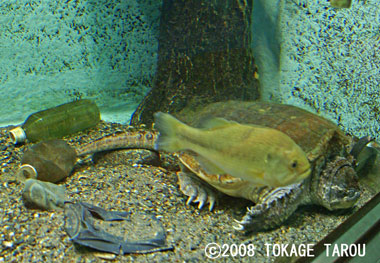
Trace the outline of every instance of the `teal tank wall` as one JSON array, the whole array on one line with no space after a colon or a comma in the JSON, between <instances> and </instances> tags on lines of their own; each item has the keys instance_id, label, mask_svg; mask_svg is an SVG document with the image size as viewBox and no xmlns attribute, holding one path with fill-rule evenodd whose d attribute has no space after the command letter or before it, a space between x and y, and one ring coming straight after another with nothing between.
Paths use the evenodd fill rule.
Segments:
<instances>
[{"instance_id":1,"label":"teal tank wall","mask_svg":"<svg viewBox=\"0 0 380 263\"><path fill-rule=\"evenodd\" d=\"M140 1L106 0L92 1L45 1L10 0L0 2L0 90L3 98L0 104L0 125L20 123L31 113L79 98L93 98L99 106L104 120L127 123L132 112L152 85L156 67L157 41L161 1L150 0ZM259 71L263 99L295 105L320 114L334 121L347 131L359 136L367 135L378 136L380 116L379 84L380 80L380 37L379 33L380 15L377 0L353 1L350 9L334 9L326 0L254 0L252 45Z\"/></svg>"},{"instance_id":2,"label":"teal tank wall","mask_svg":"<svg viewBox=\"0 0 380 263\"><path fill-rule=\"evenodd\" d=\"M350 8L337 9L330 6L329 1L321 0L299 0L295 1L275 0L255 0L253 15L253 40L252 44L258 66L263 99L295 105L320 114L332 120L341 126L344 130L359 136L371 135L379 139L378 131L380 127L380 52L380 12L378 0L353 1Z\"/></svg>"},{"instance_id":3,"label":"teal tank wall","mask_svg":"<svg viewBox=\"0 0 380 263\"><path fill-rule=\"evenodd\" d=\"M156 66L157 38L161 1L154 0L134 1L115 0L57 1L38 0L34 1L18 0L0 2L0 89L2 96L0 107L0 125L21 123L31 113L79 98L93 98L101 109L103 119L113 121L128 122L131 114L150 87Z\"/></svg>"}]
</instances>

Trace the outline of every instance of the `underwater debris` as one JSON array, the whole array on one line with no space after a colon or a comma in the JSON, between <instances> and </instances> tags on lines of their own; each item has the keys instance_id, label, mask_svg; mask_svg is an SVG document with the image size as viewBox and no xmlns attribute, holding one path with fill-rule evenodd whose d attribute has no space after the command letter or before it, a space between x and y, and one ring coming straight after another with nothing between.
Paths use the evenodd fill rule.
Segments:
<instances>
[{"instance_id":1,"label":"underwater debris","mask_svg":"<svg viewBox=\"0 0 380 263\"><path fill-rule=\"evenodd\" d=\"M166 240L165 229L156 217L152 216L150 217L153 224L159 224L160 229L153 238L149 239L132 241L131 240L127 240L122 236L114 235L98 226L94 224L95 218L105 221L113 222L112 225L115 231L119 234L123 232L119 225L124 221L130 221L130 213L115 211L108 211L102 208L84 202L74 203L67 202L65 205L65 224L64 226L67 233L75 243L97 250L116 254L137 253L149 253L168 250L172 250L174 247L166 245Z\"/></svg>"},{"instance_id":2,"label":"underwater debris","mask_svg":"<svg viewBox=\"0 0 380 263\"><path fill-rule=\"evenodd\" d=\"M23 199L26 205L36 206L37 207L44 210L54 210L59 209L64 207L65 199L65 189L61 186L48 182L43 182L38 180L32 179L27 179L24 183L25 185L22 194Z\"/></svg>"},{"instance_id":3,"label":"underwater debris","mask_svg":"<svg viewBox=\"0 0 380 263\"><path fill-rule=\"evenodd\" d=\"M21 164L22 164L17 172L18 179L22 181L28 178L39 179L37 180L52 182L57 182L68 176L71 172L76 162L76 153L74 149L63 140L50 140L35 144L26 151L22 157Z\"/></svg>"},{"instance_id":4,"label":"underwater debris","mask_svg":"<svg viewBox=\"0 0 380 263\"><path fill-rule=\"evenodd\" d=\"M64 104L48 109L31 114L21 126L11 130L10 135L15 144L24 142L26 139L30 142L35 142L43 140L56 139L95 126L100 120L100 113L96 104L90 100L85 99Z\"/></svg>"}]
</instances>

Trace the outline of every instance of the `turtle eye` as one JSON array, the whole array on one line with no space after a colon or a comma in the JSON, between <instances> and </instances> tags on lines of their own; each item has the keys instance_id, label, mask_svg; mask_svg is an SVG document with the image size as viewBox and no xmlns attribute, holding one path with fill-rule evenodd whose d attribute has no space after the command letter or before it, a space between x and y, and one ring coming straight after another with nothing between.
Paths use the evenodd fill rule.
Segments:
<instances>
[{"instance_id":1,"label":"turtle eye","mask_svg":"<svg viewBox=\"0 0 380 263\"><path fill-rule=\"evenodd\" d=\"M296 168L298 164L296 160L294 160L291 165L292 168Z\"/></svg>"}]
</instances>

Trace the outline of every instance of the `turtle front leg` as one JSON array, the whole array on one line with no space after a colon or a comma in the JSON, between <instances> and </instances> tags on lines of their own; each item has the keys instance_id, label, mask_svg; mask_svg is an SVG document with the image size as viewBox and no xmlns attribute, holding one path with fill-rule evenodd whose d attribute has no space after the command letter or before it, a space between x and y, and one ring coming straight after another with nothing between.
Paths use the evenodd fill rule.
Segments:
<instances>
[{"instance_id":1,"label":"turtle front leg","mask_svg":"<svg viewBox=\"0 0 380 263\"><path fill-rule=\"evenodd\" d=\"M198 208L200 209L205 205L203 204L209 203L209 208L210 212L213 208L218 194L213 188L202 181L197 177L196 177L190 172L186 172L182 171L177 173L178 181L179 186L182 193L189 197L186 203L188 206L191 202L198 203Z\"/></svg>"},{"instance_id":2,"label":"turtle front leg","mask_svg":"<svg viewBox=\"0 0 380 263\"><path fill-rule=\"evenodd\" d=\"M293 214L305 198L304 187L303 183L299 183L287 186L275 188L262 194L259 198L259 200L256 205L246 209L248 211L241 221L235 220L237 222L237 226L233 226L236 230L248 232L254 232L266 230L279 226Z\"/></svg>"}]
</instances>

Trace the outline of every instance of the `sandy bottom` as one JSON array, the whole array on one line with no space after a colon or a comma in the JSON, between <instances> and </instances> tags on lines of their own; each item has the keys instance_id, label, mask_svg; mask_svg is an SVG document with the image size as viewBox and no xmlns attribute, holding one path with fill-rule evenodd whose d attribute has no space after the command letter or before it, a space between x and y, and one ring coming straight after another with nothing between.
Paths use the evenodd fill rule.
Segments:
<instances>
[{"instance_id":1,"label":"sandy bottom","mask_svg":"<svg viewBox=\"0 0 380 263\"><path fill-rule=\"evenodd\" d=\"M206 208L199 210L196 205L186 206L186 198L178 188L175 171L151 165L138 164L140 157L146 153L140 151L123 150L99 156L96 162L86 161L77 166L70 176L58 184L65 187L67 199L74 201L84 201L107 209L131 212L133 218L128 228L130 232L126 235L129 239L134 240L153 236L155 232L154 225L143 223L144 215L155 215L166 229L167 243L174 247L172 251L138 254L116 255L114 262L215 262L215 259L208 259L205 254L205 247L210 243L228 246L241 244L254 246L254 255L242 257L234 257L228 252L217 262L272 262L277 258L267 253L265 244L314 244L341 223L370 198L371 194L364 189L362 196L356 208L345 214L330 212L323 208L315 206L301 207L283 226L271 231L244 235L232 229L233 219L240 219L244 214L250 201L223 196L212 212ZM62 210L48 211L25 207L22 196L23 183L18 182L14 176L23 154L29 145L13 146L8 134L10 127L0 128L0 229L0 262L103 262L106 255L100 255L94 251L74 245L64 230L64 214ZM126 129L126 126L102 122L98 127L65 139L74 147L113 132Z\"/></svg>"}]
</instances>

